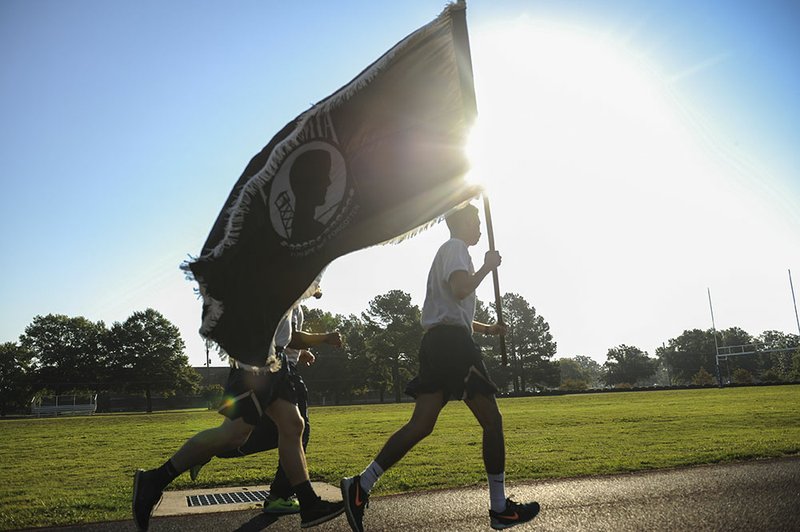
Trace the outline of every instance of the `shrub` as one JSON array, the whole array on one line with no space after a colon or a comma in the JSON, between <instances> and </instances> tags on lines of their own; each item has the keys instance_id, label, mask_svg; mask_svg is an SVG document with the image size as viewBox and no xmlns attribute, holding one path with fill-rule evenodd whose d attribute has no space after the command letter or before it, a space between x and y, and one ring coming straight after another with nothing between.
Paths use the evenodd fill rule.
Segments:
<instances>
[{"instance_id":1,"label":"shrub","mask_svg":"<svg viewBox=\"0 0 800 532\"><path fill-rule=\"evenodd\" d=\"M733 373L733 382L740 384L752 384L754 381L753 377L751 373L745 369L741 368L737 368Z\"/></svg>"},{"instance_id":2,"label":"shrub","mask_svg":"<svg viewBox=\"0 0 800 532\"><path fill-rule=\"evenodd\" d=\"M714 384L714 379L712 375L702 367L692 378L692 384L700 386L709 386Z\"/></svg>"},{"instance_id":3,"label":"shrub","mask_svg":"<svg viewBox=\"0 0 800 532\"><path fill-rule=\"evenodd\" d=\"M588 388L588 384L586 381L578 379L567 378L567 379L562 380L560 387L561 390L585 390Z\"/></svg>"},{"instance_id":4,"label":"shrub","mask_svg":"<svg viewBox=\"0 0 800 532\"><path fill-rule=\"evenodd\" d=\"M203 398L208 404L209 409L213 409L221 403L224 392L224 388L218 384L213 384L202 387L200 393Z\"/></svg>"},{"instance_id":5,"label":"shrub","mask_svg":"<svg viewBox=\"0 0 800 532\"><path fill-rule=\"evenodd\" d=\"M785 379L775 370L773 369L769 369L762 372L759 377L759 380L763 382L781 382Z\"/></svg>"}]
</instances>

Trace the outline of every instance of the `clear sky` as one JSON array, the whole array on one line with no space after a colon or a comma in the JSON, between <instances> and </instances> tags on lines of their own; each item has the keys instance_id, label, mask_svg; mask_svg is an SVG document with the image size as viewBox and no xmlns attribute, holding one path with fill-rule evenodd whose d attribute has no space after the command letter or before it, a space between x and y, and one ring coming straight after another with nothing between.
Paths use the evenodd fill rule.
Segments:
<instances>
[{"instance_id":1,"label":"clear sky","mask_svg":"<svg viewBox=\"0 0 800 532\"><path fill-rule=\"evenodd\" d=\"M787 270L792 269L797 293L800 283L800 5L790 1L471 1L467 7L480 118L473 137L474 174L490 191L497 245L504 258L500 271L501 291L522 294L550 324L560 356L589 355L602 363L609 348L624 343L650 352L685 329L711 327L706 289L710 287L718 329L738 325L754 335L769 329L797 333ZM36 314L60 313L113 323L151 306L180 327L192 364L204 364L205 352L198 333L201 305L177 266L190 254L197 254L228 193L249 159L288 121L347 82L392 45L442 11L442 0L298 2L176 0L124 2L93 0L3 0L0 13L0 341L16 341ZM368 249L334 261L323 280L324 299L308 303L337 314L361 313L373 297L393 289L404 289L421 306L429 262L447 230L440 225L405 243ZM493 298L489 279L477 291L484 301ZM472 249L478 265L486 248L485 241Z\"/></svg>"}]
</instances>

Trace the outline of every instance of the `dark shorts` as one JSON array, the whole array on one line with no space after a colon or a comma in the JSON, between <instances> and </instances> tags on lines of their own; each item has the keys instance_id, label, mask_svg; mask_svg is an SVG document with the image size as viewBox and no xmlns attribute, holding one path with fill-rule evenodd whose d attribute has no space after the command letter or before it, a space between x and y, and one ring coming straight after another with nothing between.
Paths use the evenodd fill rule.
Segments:
<instances>
[{"instance_id":1,"label":"dark shorts","mask_svg":"<svg viewBox=\"0 0 800 532\"><path fill-rule=\"evenodd\" d=\"M415 398L419 394L443 391L445 403L451 399L461 400L470 399L476 395L493 396L497 391L497 387L490 379L483 360L480 348L474 341L469 332L464 327L440 325L430 329L424 334L419 351L419 373L407 386L405 392Z\"/></svg>"},{"instance_id":2,"label":"dark shorts","mask_svg":"<svg viewBox=\"0 0 800 532\"><path fill-rule=\"evenodd\" d=\"M220 458L227 458L238 457L278 448L278 430L276 424L265 414L259 420L245 443L240 448L220 452L216 456ZM310 437L310 424L307 409L307 401L308 395L307 388L301 376L290 363L289 379L292 383L297 396L297 404L299 411L305 422L305 426L302 437L302 442L305 450Z\"/></svg>"},{"instance_id":3,"label":"dark shorts","mask_svg":"<svg viewBox=\"0 0 800 532\"><path fill-rule=\"evenodd\" d=\"M260 419L265 413L266 408L276 400L280 398L296 404L298 398L294 383L284 356L282 358L281 368L277 372L264 374L259 374L236 368L231 368L225 388L223 403L218 412L232 420L242 418L248 424L254 426L258 425Z\"/></svg>"}]
</instances>

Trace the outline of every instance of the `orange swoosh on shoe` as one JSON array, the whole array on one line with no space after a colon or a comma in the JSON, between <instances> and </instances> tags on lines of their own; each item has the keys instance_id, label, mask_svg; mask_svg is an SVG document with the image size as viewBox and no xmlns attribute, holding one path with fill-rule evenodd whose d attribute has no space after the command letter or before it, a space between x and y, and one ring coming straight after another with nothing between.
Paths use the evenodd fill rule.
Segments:
<instances>
[{"instance_id":1,"label":"orange swoosh on shoe","mask_svg":"<svg viewBox=\"0 0 800 532\"><path fill-rule=\"evenodd\" d=\"M519 516L517 512L515 512L511 515L505 516L501 516L505 519L512 520L518 520L519 518Z\"/></svg>"},{"instance_id":2,"label":"orange swoosh on shoe","mask_svg":"<svg viewBox=\"0 0 800 532\"><path fill-rule=\"evenodd\" d=\"M360 496L361 492L360 483L357 482L356 485L355 501L354 501L356 506L360 506L363 504Z\"/></svg>"}]
</instances>

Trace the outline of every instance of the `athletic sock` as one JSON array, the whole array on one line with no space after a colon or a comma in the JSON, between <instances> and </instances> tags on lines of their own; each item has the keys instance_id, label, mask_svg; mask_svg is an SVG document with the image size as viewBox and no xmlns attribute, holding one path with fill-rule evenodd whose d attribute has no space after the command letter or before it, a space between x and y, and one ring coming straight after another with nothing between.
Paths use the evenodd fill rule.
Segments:
<instances>
[{"instance_id":1,"label":"athletic sock","mask_svg":"<svg viewBox=\"0 0 800 532\"><path fill-rule=\"evenodd\" d=\"M489 487L490 505L491 510L495 512L503 512L506 508L506 499L504 485L505 476L504 472L497 474L487 474Z\"/></svg>"},{"instance_id":2,"label":"athletic sock","mask_svg":"<svg viewBox=\"0 0 800 532\"><path fill-rule=\"evenodd\" d=\"M368 494L384 471L381 466L373 460L360 475L360 485Z\"/></svg>"},{"instance_id":3,"label":"athletic sock","mask_svg":"<svg viewBox=\"0 0 800 532\"><path fill-rule=\"evenodd\" d=\"M181 474L172 463L171 459L166 461L163 465L153 471L154 473L154 481L158 484L160 489L162 490Z\"/></svg>"},{"instance_id":4,"label":"athletic sock","mask_svg":"<svg viewBox=\"0 0 800 532\"><path fill-rule=\"evenodd\" d=\"M310 508L315 505L319 497L315 492L309 480L292 487L302 508Z\"/></svg>"}]
</instances>

